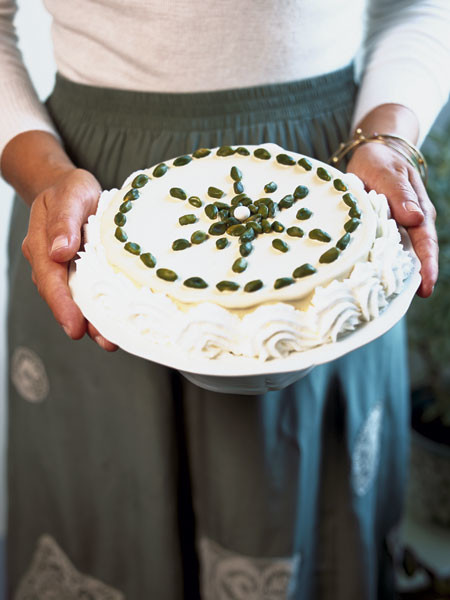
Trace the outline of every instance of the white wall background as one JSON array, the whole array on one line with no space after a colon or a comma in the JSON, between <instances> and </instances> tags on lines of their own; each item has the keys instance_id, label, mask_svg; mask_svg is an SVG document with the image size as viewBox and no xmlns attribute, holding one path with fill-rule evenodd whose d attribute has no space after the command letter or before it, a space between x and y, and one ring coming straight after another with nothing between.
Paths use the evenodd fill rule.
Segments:
<instances>
[{"instance_id":1,"label":"white wall background","mask_svg":"<svg viewBox=\"0 0 450 600\"><path fill-rule=\"evenodd\" d=\"M55 69L50 36L50 19L41 2L34 0L18 0L18 12L16 20L16 24L20 40L20 45L26 65L30 73L40 98L44 99L49 93L53 85ZM0 221L0 539L4 536L5 526L6 501L5 486L6 408L6 386L7 378L5 362L6 346L6 321L5 317L6 301L6 271L7 267L6 252L8 225L8 218L12 204L13 190L0 178L0 197L3 217ZM1 567L0 569L0 587L1 589Z\"/></svg>"}]
</instances>

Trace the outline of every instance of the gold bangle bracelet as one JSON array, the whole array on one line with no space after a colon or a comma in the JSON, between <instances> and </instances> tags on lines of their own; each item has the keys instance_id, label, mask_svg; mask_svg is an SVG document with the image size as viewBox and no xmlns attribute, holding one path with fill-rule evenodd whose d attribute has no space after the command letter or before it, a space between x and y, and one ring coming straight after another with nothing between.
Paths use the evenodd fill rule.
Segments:
<instances>
[{"instance_id":1,"label":"gold bangle bracelet","mask_svg":"<svg viewBox=\"0 0 450 600\"><path fill-rule=\"evenodd\" d=\"M355 132L355 137L346 142L341 143L338 149L332 155L329 160L331 164L336 165L350 152L360 145L373 142L383 144L391 148L401 155L418 171L425 185L427 184L428 169L426 159L418 148L402 137L390 134L381 134L375 133L371 135L365 135L359 127Z\"/></svg>"}]
</instances>

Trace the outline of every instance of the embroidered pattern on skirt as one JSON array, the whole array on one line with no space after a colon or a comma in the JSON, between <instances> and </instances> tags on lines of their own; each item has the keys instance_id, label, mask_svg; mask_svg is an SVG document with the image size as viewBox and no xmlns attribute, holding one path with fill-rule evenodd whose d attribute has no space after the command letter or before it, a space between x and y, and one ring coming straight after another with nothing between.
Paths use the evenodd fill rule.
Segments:
<instances>
[{"instance_id":1,"label":"embroidered pattern on skirt","mask_svg":"<svg viewBox=\"0 0 450 600\"><path fill-rule=\"evenodd\" d=\"M353 489L356 495L361 496L365 495L371 486L375 478L378 471L380 444L380 436L382 417L382 406L378 402L371 410L365 422L362 426L357 435L352 456L352 470L351 477Z\"/></svg>"},{"instance_id":2,"label":"embroidered pattern on skirt","mask_svg":"<svg viewBox=\"0 0 450 600\"><path fill-rule=\"evenodd\" d=\"M11 359L11 379L18 393L26 400L30 402L41 402L46 398L49 392L49 382L42 359L30 348L20 346L15 349Z\"/></svg>"},{"instance_id":3,"label":"embroidered pattern on skirt","mask_svg":"<svg viewBox=\"0 0 450 600\"><path fill-rule=\"evenodd\" d=\"M231 552L210 539L202 538L199 544L201 567L202 600L289 600L294 598L294 587L301 560L300 553L288 558L258 558L246 556Z\"/></svg>"},{"instance_id":4,"label":"embroidered pattern on skirt","mask_svg":"<svg viewBox=\"0 0 450 600\"><path fill-rule=\"evenodd\" d=\"M125 600L124 594L91 577L78 572L51 536L44 535L39 538L36 550L29 569L22 579L13 600Z\"/></svg>"}]
</instances>

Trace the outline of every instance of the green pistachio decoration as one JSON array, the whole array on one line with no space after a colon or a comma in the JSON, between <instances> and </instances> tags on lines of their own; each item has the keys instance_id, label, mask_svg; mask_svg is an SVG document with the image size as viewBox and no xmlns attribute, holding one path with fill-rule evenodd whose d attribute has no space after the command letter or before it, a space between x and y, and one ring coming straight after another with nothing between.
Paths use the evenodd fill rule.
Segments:
<instances>
[{"instance_id":1,"label":"green pistachio decoration","mask_svg":"<svg viewBox=\"0 0 450 600\"><path fill-rule=\"evenodd\" d=\"M114 221L117 226L122 227L126 224L126 215L121 212L120 212L116 214L114 218Z\"/></svg>"},{"instance_id":2,"label":"green pistachio decoration","mask_svg":"<svg viewBox=\"0 0 450 600\"><path fill-rule=\"evenodd\" d=\"M153 171L153 176L158 178L163 176L168 170L168 166L166 164L162 163L156 167L155 168Z\"/></svg>"},{"instance_id":3,"label":"green pistachio decoration","mask_svg":"<svg viewBox=\"0 0 450 600\"><path fill-rule=\"evenodd\" d=\"M131 184L132 188L140 188L146 185L149 180L149 177L145 174L138 174L133 180Z\"/></svg>"},{"instance_id":4,"label":"green pistachio decoration","mask_svg":"<svg viewBox=\"0 0 450 600\"><path fill-rule=\"evenodd\" d=\"M273 248L279 251L284 253L288 252L289 248L288 244L279 238L275 238L272 242L272 244Z\"/></svg>"},{"instance_id":5,"label":"green pistachio decoration","mask_svg":"<svg viewBox=\"0 0 450 600\"><path fill-rule=\"evenodd\" d=\"M227 247L229 243L227 239L228 238L220 238L216 240L216 245L217 249L221 250Z\"/></svg>"},{"instance_id":6,"label":"green pistachio decoration","mask_svg":"<svg viewBox=\"0 0 450 600\"><path fill-rule=\"evenodd\" d=\"M362 215L361 211L356 205L351 207L348 214L352 218L360 219Z\"/></svg>"},{"instance_id":7,"label":"green pistachio decoration","mask_svg":"<svg viewBox=\"0 0 450 600\"><path fill-rule=\"evenodd\" d=\"M217 156L225 157L233 155L236 152L229 146L222 146L216 151Z\"/></svg>"},{"instance_id":8,"label":"green pistachio decoration","mask_svg":"<svg viewBox=\"0 0 450 600\"><path fill-rule=\"evenodd\" d=\"M331 236L326 232L321 229L312 229L309 233L310 240L311 239L316 240L322 242L327 242L331 241Z\"/></svg>"},{"instance_id":9,"label":"green pistachio decoration","mask_svg":"<svg viewBox=\"0 0 450 600\"><path fill-rule=\"evenodd\" d=\"M244 186L242 182L240 181L236 181L233 185L233 189L236 194L239 194L244 192Z\"/></svg>"},{"instance_id":10,"label":"green pistachio decoration","mask_svg":"<svg viewBox=\"0 0 450 600\"><path fill-rule=\"evenodd\" d=\"M312 211L305 207L299 209L296 214L296 218L299 220L305 220L309 219L312 215Z\"/></svg>"},{"instance_id":11,"label":"green pistachio decoration","mask_svg":"<svg viewBox=\"0 0 450 600\"><path fill-rule=\"evenodd\" d=\"M296 226L292 226L292 227L287 228L286 232L289 236L294 237L302 238L304 235L304 231L300 228Z\"/></svg>"},{"instance_id":12,"label":"green pistachio decoration","mask_svg":"<svg viewBox=\"0 0 450 600\"><path fill-rule=\"evenodd\" d=\"M214 223L208 228L208 233L212 235L223 235L227 229L227 224L223 222L216 222L218 223Z\"/></svg>"},{"instance_id":13,"label":"green pistachio decoration","mask_svg":"<svg viewBox=\"0 0 450 600\"><path fill-rule=\"evenodd\" d=\"M185 155L177 158L173 161L173 165L177 167L183 166L191 162L192 161L192 157L189 155Z\"/></svg>"},{"instance_id":14,"label":"green pistachio decoration","mask_svg":"<svg viewBox=\"0 0 450 600\"><path fill-rule=\"evenodd\" d=\"M241 236L246 230L246 226L240 223L239 224L233 225L227 229L226 233L232 236Z\"/></svg>"},{"instance_id":15,"label":"green pistachio decoration","mask_svg":"<svg viewBox=\"0 0 450 600\"><path fill-rule=\"evenodd\" d=\"M267 219L262 219L261 224L262 229L263 233L268 233L272 231L272 226L269 220ZM282 224L281 227L283 227ZM281 231L283 230L282 228Z\"/></svg>"},{"instance_id":16,"label":"green pistachio decoration","mask_svg":"<svg viewBox=\"0 0 450 600\"><path fill-rule=\"evenodd\" d=\"M154 268L156 264L156 259L151 253L148 252L140 254L140 258L144 265L148 267L149 268Z\"/></svg>"},{"instance_id":17,"label":"green pistachio decoration","mask_svg":"<svg viewBox=\"0 0 450 600\"><path fill-rule=\"evenodd\" d=\"M127 242L124 247L125 250L132 254L136 255L140 255L141 251L140 245L136 243L131 242Z\"/></svg>"},{"instance_id":18,"label":"green pistachio decoration","mask_svg":"<svg viewBox=\"0 0 450 600\"><path fill-rule=\"evenodd\" d=\"M175 251L180 251L185 249L191 247L191 243L186 239L182 238L175 240L172 245L172 249Z\"/></svg>"},{"instance_id":19,"label":"green pistachio decoration","mask_svg":"<svg viewBox=\"0 0 450 600\"><path fill-rule=\"evenodd\" d=\"M126 242L128 238L128 236L124 230L120 227L117 227L114 234L116 238L117 239L121 242Z\"/></svg>"},{"instance_id":20,"label":"green pistachio decoration","mask_svg":"<svg viewBox=\"0 0 450 600\"><path fill-rule=\"evenodd\" d=\"M284 287L286 287L295 283L295 279L288 277L281 277L283 278L278 278L274 283L274 289L280 289Z\"/></svg>"},{"instance_id":21,"label":"green pistachio decoration","mask_svg":"<svg viewBox=\"0 0 450 600\"><path fill-rule=\"evenodd\" d=\"M185 191L181 188L177 187L171 187L169 191L170 195L176 199L185 200L187 199L187 195Z\"/></svg>"},{"instance_id":22,"label":"green pistachio decoration","mask_svg":"<svg viewBox=\"0 0 450 600\"><path fill-rule=\"evenodd\" d=\"M242 272L247 268L248 264L245 258L242 257L235 260L232 266L232 270L237 273L241 273Z\"/></svg>"},{"instance_id":23,"label":"green pistachio decoration","mask_svg":"<svg viewBox=\"0 0 450 600\"><path fill-rule=\"evenodd\" d=\"M278 205L280 209L286 209L292 207L294 203L295 199L293 195L286 195L279 201Z\"/></svg>"},{"instance_id":24,"label":"green pistachio decoration","mask_svg":"<svg viewBox=\"0 0 450 600\"><path fill-rule=\"evenodd\" d=\"M334 247L330 248L330 249L320 256L319 261L321 263L329 263L333 262L338 258L340 253L338 249Z\"/></svg>"},{"instance_id":25,"label":"green pistachio decoration","mask_svg":"<svg viewBox=\"0 0 450 600\"><path fill-rule=\"evenodd\" d=\"M313 274L317 272L316 268L312 265L308 263L306 263L294 269L293 274L292 274L294 278L301 278L312 275Z\"/></svg>"},{"instance_id":26,"label":"green pistachio decoration","mask_svg":"<svg viewBox=\"0 0 450 600\"><path fill-rule=\"evenodd\" d=\"M346 232L351 233L357 229L361 222L360 219L356 218L352 218L344 224L344 228Z\"/></svg>"},{"instance_id":27,"label":"green pistachio decoration","mask_svg":"<svg viewBox=\"0 0 450 600\"><path fill-rule=\"evenodd\" d=\"M287 166L292 166L296 164L296 162L294 158L287 154L283 153L276 155L276 159L278 163Z\"/></svg>"},{"instance_id":28,"label":"green pistachio decoration","mask_svg":"<svg viewBox=\"0 0 450 600\"><path fill-rule=\"evenodd\" d=\"M197 245L202 243L208 239L208 234L203 231L199 230L194 232L191 236L190 240L192 244L196 244Z\"/></svg>"},{"instance_id":29,"label":"green pistachio decoration","mask_svg":"<svg viewBox=\"0 0 450 600\"><path fill-rule=\"evenodd\" d=\"M259 280L254 280L247 283L244 287L244 291L247 292L253 292L257 291L263 287L263 283L262 281L258 279Z\"/></svg>"},{"instance_id":30,"label":"green pistachio decoration","mask_svg":"<svg viewBox=\"0 0 450 600\"><path fill-rule=\"evenodd\" d=\"M247 228L247 226L244 232L240 237L240 242L243 243L250 242L254 240L257 234L255 230L251 227Z\"/></svg>"},{"instance_id":31,"label":"green pistachio decoration","mask_svg":"<svg viewBox=\"0 0 450 600\"><path fill-rule=\"evenodd\" d=\"M140 197L140 193L138 189L132 188L124 195L123 200L126 201L133 201L139 198Z\"/></svg>"},{"instance_id":32,"label":"green pistachio decoration","mask_svg":"<svg viewBox=\"0 0 450 600\"><path fill-rule=\"evenodd\" d=\"M218 215L218 208L213 204L207 204L204 209L207 216L212 220L216 219Z\"/></svg>"},{"instance_id":33,"label":"green pistachio decoration","mask_svg":"<svg viewBox=\"0 0 450 600\"><path fill-rule=\"evenodd\" d=\"M200 198L196 196L191 196L190 198L189 196L188 202L193 206L197 208L201 207L203 203L202 202Z\"/></svg>"},{"instance_id":34,"label":"green pistachio decoration","mask_svg":"<svg viewBox=\"0 0 450 600\"><path fill-rule=\"evenodd\" d=\"M179 222L182 226L191 224L195 223L198 220L195 214L187 214L185 215L184 215L179 218Z\"/></svg>"},{"instance_id":35,"label":"green pistachio decoration","mask_svg":"<svg viewBox=\"0 0 450 600\"><path fill-rule=\"evenodd\" d=\"M242 156L249 156L250 154L249 150L246 148L241 146L236 149L236 153Z\"/></svg>"},{"instance_id":36,"label":"green pistachio decoration","mask_svg":"<svg viewBox=\"0 0 450 600\"><path fill-rule=\"evenodd\" d=\"M172 282L176 280L178 277L176 273L172 270L165 268L158 268L156 272L157 276L162 279L168 281Z\"/></svg>"},{"instance_id":37,"label":"green pistachio decoration","mask_svg":"<svg viewBox=\"0 0 450 600\"><path fill-rule=\"evenodd\" d=\"M317 170L317 174L318 178L324 181L329 181L331 180L331 176L329 172L324 168L322 167L318 167Z\"/></svg>"},{"instance_id":38,"label":"green pistachio decoration","mask_svg":"<svg viewBox=\"0 0 450 600\"><path fill-rule=\"evenodd\" d=\"M208 284L200 277L190 277L183 282L183 285L190 288L201 289L208 287Z\"/></svg>"},{"instance_id":39,"label":"green pistachio decoration","mask_svg":"<svg viewBox=\"0 0 450 600\"><path fill-rule=\"evenodd\" d=\"M228 291L237 291L240 286L237 282L224 280L216 284L216 288L221 292Z\"/></svg>"},{"instance_id":40,"label":"green pistachio decoration","mask_svg":"<svg viewBox=\"0 0 450 600\"><path fill-rule=\"evenodd\" d=\"M207 148L200 148L193 152L193 157L197 159L203 158L211 154L211 150Z\"/></svg>"},{"instance_id":41,"label":"green pistachio decoration","mask_svg":"<svg viewBox=\"0 0 450 600\"><path fill-rule=\"evenodd\" d=\"M269 216L269 208L266 204L262 204L262 203L258 206L258 210L257 211L260 216L265 219L266 218Z\"/></svg>"},{"instance_id":42,"label":"green pistachio decoration","mask_svg":"<svg viewBox=\"0 0 450 600\"><path fill-rule=\"evenodd\" d=\"M261 223L254 221L249 220L246 222L246 226L248 230L249 228L253 229L255 231L255 235L256 234L262 233L262 227Z\"/></svg>"},{"instance_id":43,"label":"green pistachio decoration","mask_svg":"<svg viewBox=\"0 0 450 600\"><path fill-rule=\"evenodd\" d=\"M343 200L345 204L351 208L357 205L357 201L356 197L352 194L351 193L347 193L342 196L342 200Z\"/></svg>"},{"instance_id":44,"label":"green pistachio decoration","mask_svg":"<svg viewBox=\"0 0 450 600\"><path fill-rule=\"evenodd\" d=\"M210 197L219 199L225 196L225 193L221 190L220 189L213 186L210 186L207 192Z\"/></svg>"},{"instance_id":45,"label":"green pistachio decoration","mask_svg":"<svg viewBox=\"0 0 450 600\"><path fill-rule=\"evenodd\" d=\"M349 189L348 188L341 179L335 179L334 181L333 179L333 184L334 188L338 191L345 192Z\"/></svg>"},{"instance_id":46,"label":"green pistachio decoration","mask_svg":"<svg viewBox=\"0 0 450 600\"><path fill-rule=\"evenodd\" d=\"M272 193L276 191L278 186L277 185L274 181L267 183L264 187L265 194L266 193Z\"/></svg>"},{"instance_id":47,"label":"green pistachio decoration","mask_svg":"<svg viewBox=\"0 0 450 600\"><path fill-rule=\"evenodd\" d=\"M257 148L256 150L255 148L254 155L255 157L261 160L269 160L271 157L271 155L269 151L268 151L264 148Z\"/></svg>"},{"instance_id":48,"label":"green pistachio decoration","mask_svg":"<svg viewBox=\"0 0 450 600\"><path fill-rule=\"evenodd\" d=\"M247 243L242 243L239 247L239 251L241 255L241 256L245 257L249 256L253 249L253 247L251 243L249 242L245 242Z\"/></svg>"},{"instance_id":49,"label":"green pistachio decoration","mask_svg":"<svg viewBox=\"0 0 450 600\"><path fill-rule=\"evenodd\" d=\"M310 171L312 168L312 163L307 158L303 157L304 158L299 159L298 164L300 166L306 171Z\"/></svg>"},{"instance_id":50,"label":"green pistachio decoration","mask_svg":"<svg viewBox=\"0 0 450 600\"><path fill-rule=\"evenodd\" d=\"M346 233L337 241L336 246L337 248L342 251L343 250L347 247L351 239L350 233Z\"/></svg>"},{"instance_id":51,"label":"green pistachio decoration","mask_svg":"<svg viewBox=\"0 0 450 600\"><path fill-rule=\"evenodd\" d=\"M132 208L132 204L131 201L128 201L124 202L120 205L119 210L121 213L125 213L129 212Z\"/></svg>"},{"instance_id":52,"label":"green pistachio decoration","mask_svg":"<svg viewBox=\"0 0 450 600\"><path fill-rule=\"evenodd\" d=\"M309 189L305 186L304 185L300 185L295 188L294 193L294 195L293 193L295 199L301 199L305 198L308 194L309 193Z\"/></svg>"},{"instance_id":53,"label":"green pistachio decoration","mask_svg":"<svg viewBox=\"0 0 450 600\"><path fill-rule=\"evenodd\" d=\"M274 221L271 226L272 230L278 233L280 233L284 231L285 229L284 225L278 221Z\"/></svg>"},{"instance_id":54,"label":"green pistachio decoration","mask_svg":"<svg viewBox=\"0 0 450 600\"><path fill-rule=\"evenodd\" d=\"M233 166L230 171L230 175L232 179L236 182L242 181L241 180L243 176L241 171L238 167L234 166Z\"/></svg>"}]
</instances>

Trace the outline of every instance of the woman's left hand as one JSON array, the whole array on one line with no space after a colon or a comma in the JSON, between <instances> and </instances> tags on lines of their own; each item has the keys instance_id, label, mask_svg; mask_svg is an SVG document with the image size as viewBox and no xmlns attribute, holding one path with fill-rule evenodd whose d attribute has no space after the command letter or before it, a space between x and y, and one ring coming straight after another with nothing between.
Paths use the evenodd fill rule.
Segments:
<instances>
[{"instance_id":1,"label":"woman's left hand","mask_svg":"<svg viewBox=\"0 0 450 600\"><path fill-rule=\"evenodd\" d=\"M398 224L406 228L410 237L415 251L421 263L421 272L422 281L418 291L418 296L427 297L431 295L438 276L438 244L435 224L436 212L418 172L404 158L391 148L377 143L367 143L356 148L349 162L347 171L356 174L364 183L367 190L373 189L385 195L388 200L393 217Z\"/></svg>"}]
</instances>

